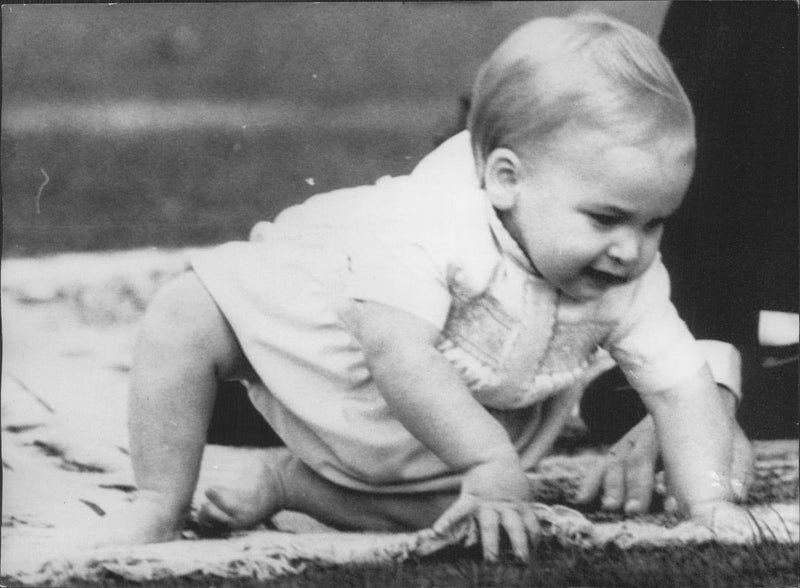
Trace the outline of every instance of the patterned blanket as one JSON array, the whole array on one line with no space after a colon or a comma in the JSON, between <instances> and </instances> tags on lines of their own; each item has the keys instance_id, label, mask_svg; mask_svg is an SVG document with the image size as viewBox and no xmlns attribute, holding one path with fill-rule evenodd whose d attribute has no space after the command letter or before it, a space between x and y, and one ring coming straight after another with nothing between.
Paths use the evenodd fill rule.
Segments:
<instances>
[{"instance_id":1,"label":"patterned blanket","mask_svg":"<svg viewBox=\"0 0 800 588\"><path fill-rule=\"evenodd\" d=\"M3 262L2 302L3 338L2 407L2 463L3 471L1 576L30 585L59 585L68 578L101 579L110 574L135 581L202 574L219 577L271 578L302 571L308 564L382 563L433 553L447 545L475 541L474 533L465 528L444 537L425 530L411 534L340 533L300 513L280 512L267 526L221 538L199 538L189 530L181 541L150 546L75 550L69 532L124 506L134 488L126 445L125 400L132 343L138 317L158 284L185 266L185 251L163 253L129 252L110 255L73 255L37 260L7 260ZM735 542L750 540L733 536L721 538L704 529L659 512L629 518L598 512L579 512L567 506L581 476L601 455L601 448L586 447L548 457L531 477L544 534L564 544L588 548L612 544L625 548L643 544L657 546L715 541ZM757 474L749 503L759 534L769 540L796 544L800 543L800 508L798 504L798 454L796 441L757 442ZM196 499L208 485L233 480L255 455L253 449L209 446L205 455ZM284 449L267 450L277 459Z\"/></svg>"}]
</instances>

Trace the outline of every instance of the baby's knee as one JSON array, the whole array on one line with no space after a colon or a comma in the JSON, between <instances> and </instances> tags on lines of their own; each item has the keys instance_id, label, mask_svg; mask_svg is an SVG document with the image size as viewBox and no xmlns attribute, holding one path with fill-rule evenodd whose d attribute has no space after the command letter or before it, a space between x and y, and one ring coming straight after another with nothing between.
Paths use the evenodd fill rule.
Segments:
<instances>
[{"instance_id":1,"label":"baby's knee","mask_svg":"<svg viewBox=\"0 0 800 588\"><path fill-rule=\"evenodd\" d=\"M150 334L158 336L173 333L184 335L201 334L206 325L209 309L218 312L205 289L193 271L187 271L168 282L156 292L155 296L148 306L144 319L144 328Z\"/></svg>"},{"instance_id":2,"label":"baby's knee","mask_svg":"<svg viewBox=\"0 0 800 588\"><path fill-rule=\"evenodd\" d=\"M163 355L164 359L177 360L180 356L188 354L197 359L205 359L224 368L235 366L239 361L240 351L234 336L226 320L208 292L193 271L188 271L168 283L156 293L145 314L141 327L138 346L139 350Z\"/></svg>"}]
</instances>

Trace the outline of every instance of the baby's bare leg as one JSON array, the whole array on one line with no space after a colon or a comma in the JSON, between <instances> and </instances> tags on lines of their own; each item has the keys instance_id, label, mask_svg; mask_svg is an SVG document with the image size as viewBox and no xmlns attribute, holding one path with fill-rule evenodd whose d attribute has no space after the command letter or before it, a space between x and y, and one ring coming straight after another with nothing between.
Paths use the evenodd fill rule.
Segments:
<instances>
[{"instance_id":1,"label":"baby's bare leg","mask_svg":"<svg viewBox=\"0 0 800 588\"><path fill-rule=\"evenodd\" d=\"M156 296L144 317L135 351L128 410L131 457L138 490L129 515L129 524L122 523L119 536L110 540L115 543L146 543L170 540L178 537L189 509L196 484L218 382L234 375L246 362L227 322L194 272L187 272L164 287Z\"/></svg>"},{"instance_id":2,"label":"baby's bare leg","mask_svg":"<svg viewBox=\"0 0 800 588\"><path fill-rule=\"evenodd\" d=\"M430 527L436 520L457 498L457 493L384 494L355 491L331 483L314 472L295 457L287 455L277 460L265 450L260 468L248 469L249 480L243 479L234 488L212 487L206 493L208 501L201 509L200 520L207 525L234 528L247 528L259 524L282 508L306 513L327 524L337 528L392 532Z\"/></svg>"},{"instance_id":3,"label":"baby's bare leg","mask_svg":"<svg viewBox=\"0 0 800 588\"><path fill-rule=\"evenodd\" d=\"M325 523L338 528L384 532L395 532L421 529L430 527L458 497L458 492L400 493L389 494L358 491L335 485L318 475L299 460L294 459L288 463L283 480L288 508L306 513Z\"/></svg>"}]
</instances>

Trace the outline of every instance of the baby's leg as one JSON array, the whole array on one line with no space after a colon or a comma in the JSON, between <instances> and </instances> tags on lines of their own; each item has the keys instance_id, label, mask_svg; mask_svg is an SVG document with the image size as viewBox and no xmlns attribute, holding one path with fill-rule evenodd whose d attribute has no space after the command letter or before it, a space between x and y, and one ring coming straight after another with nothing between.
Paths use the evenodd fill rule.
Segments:
<instances>
[{"instance_id":1,"label":"baby's leg","mask_svg":"<svg viewBox=\"0 0 800 588\"><path fill-rule=\"evenodd\" d=\"M131 379L128 413L131 457L138 490L130 511L123 514L123 521L113 521L119 531L106 541L114 543L146 543L170 540L178 537L189 509L196 484L218 382L232 377L247 364L226 320L196 275L191 270L165 286L155 297L144 317L136 347Z\"/></svg>"},{"instance_id":2,"label":"baby's leg","mask_svg":"<svg viewBox=\"0 0 800 588\"><path fill-rule=\"evenodd\" d=\"M243 480L233 488L213 487L206 492L208 502L201 507L200 520L207 525L234 528L253 527L283 508L306 513L327 524L338 528L388 532L404 531L429 527L457 499L457 492L406 494L387 494L356 491L333 484L317 474L292 455L287 455L277 460L265 450L260 468L248 471L249 481Z\"/></svg>"},{"instance_id":3,"label":"baby's leg","mask_svg":"<svg viewBox=\"0 0 800 588\"><path fill-rule=\"evenodd\" d=\"M288 465L284 479L287 508L307 513L321 521L337 528L389 532L416 530L430 527L458 497L458 492L398 493L391 494L359 491L349 489L333 484L319 475L295 458Z\"/></svg>"}]
</instances>

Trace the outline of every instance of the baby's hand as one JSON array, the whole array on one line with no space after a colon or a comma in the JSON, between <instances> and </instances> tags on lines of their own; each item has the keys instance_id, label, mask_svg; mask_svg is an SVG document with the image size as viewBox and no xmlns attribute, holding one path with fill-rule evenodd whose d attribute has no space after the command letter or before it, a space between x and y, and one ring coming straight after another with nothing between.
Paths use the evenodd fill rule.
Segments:
<instances>
[{"instance_id":1,"label":"baby's hand","mask_svg":"<svg viewBox=\"0 0 800 588\"><path fill-rule=\"evenodd\" d=\"M759 539L759 528L752 515L744 508L729 502L720 500L699 503L690 506L689 513L692 521L710 529L720 541L740 542Z\"/></svg>"},{"instance_id":2,"label":"baby's hand","mask_svg":"<svg viewBox=\"0 0 800 588\"><path fill-rule=\"evenodd\" d=\"M531 490L528 480L518 463L492 462L474 467L468 471L463 480L459 498L436 522L433 527L434 531L441 534L450 530L459 524L474 518L477 521L485 560L496 561L499 551L500 527L505 530L515 554L520 560L527 561L529 557L529 540L533 540L540 534L540 527L530 501Z\"/></svg>"}]
</instances>

